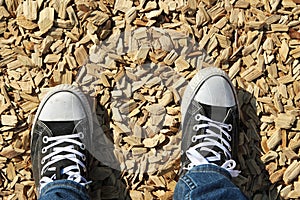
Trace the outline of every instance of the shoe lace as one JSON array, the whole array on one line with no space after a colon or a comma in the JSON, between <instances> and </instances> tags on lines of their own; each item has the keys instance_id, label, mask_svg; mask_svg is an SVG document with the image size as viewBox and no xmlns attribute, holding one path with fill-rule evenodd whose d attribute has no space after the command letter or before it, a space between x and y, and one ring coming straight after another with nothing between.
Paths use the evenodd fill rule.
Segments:
<instances>
[{"instance_id":1,"label":"shoe lace","mask_svg":"<svg viewBox=\"0 0 300 200\"><path fill-rule=\"evenodd\" d=\"M42 142L45 144L51 142L50 144L42 148L42 153L45 154L49 148L53 148L53 151L49 154L45 155L41 160L41 164L45 164L41 171L40 190L47 184L56 180L56 167L52 165L58 162L66 159L73 162L75 164L63 168L60 172L61 175L67 175L67 180L71 180L81 184L81 185L85 186L91 182L91 181L88 182L85 178L81 176L81 171L80 166L85 173L87 170L86 166L82 161L86 161L86 156L82 153L75 149L75 145L79 146L83 150L85 150L85 145L77 140L74 139L78 138L83 139L84 135L81 131L79 133L67 135L56 136L52 137L44 136ZM57 146L62 143L70 143L70 145L62 147ZM44 175L45 173L50 171L54 174L50 177ZM48 160L46 164L46 160Z\"/></svg>"},{"instance_id":2,"label":"shoe lace","mask_svg":"<svg viewBox=\"0 0 300 200\"><path fill-rule=\"evenodd\" d=\"M212 162L221 160L221 155L212 148L212 146L216 146L224 152L226 158L231 158L222 163L221 167L225 169L230 173L232 177L236 177L239 175L240 171L233 169L236 167L236 163L232 158L230 151L231 151L231 147L227 140L229 141L232 139L229 133L224 130L231 131L232 129L232 125L214 121L198 113L195 117L195 121L203 121L208 123L203 123L194 125L193 128L194 132L204 128L213 127L219 130L221 134L218 134L209 129L206 129L206 134L198 135L194 135L192 138L192 142L195 143L198 139L203 141L191 147L186 151L187 158L191 161L185 169L190 170L192 167L203 164L208 164ZM198 152L197 149L201 149L199 150L209 152L213 154L213 156L205 157ZM226 140L223 136L224 135L228 139Z\"/></svg>"}]
</instances>

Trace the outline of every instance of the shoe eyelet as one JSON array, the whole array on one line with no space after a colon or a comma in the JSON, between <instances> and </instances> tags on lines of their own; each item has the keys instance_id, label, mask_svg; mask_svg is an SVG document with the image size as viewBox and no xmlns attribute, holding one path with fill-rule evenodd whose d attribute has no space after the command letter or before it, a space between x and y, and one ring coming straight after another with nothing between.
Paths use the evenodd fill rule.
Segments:
<instances>
[{"instance_id":1,"label":"shoe eyelet","mask_svg":"<svg viewBox=\"0 0 300 200\"><path fill-rule=\"evenodd\" d=\"M79 138L82 139L84 139L84 135L81 131L79 134Z\"/></svg>"},{"instance_id":2,"label":"shoe eyelet","mask_svg":"<svg viewBox=\"0 0 300 200\"><path fill-rule=\"evenodd\" d=\"M87 156L83 155L81 157L83 161L86 161L86 157Z\"/></svg>"},{"instance_id":3,"label":"shoe eyelet","mask_svg":"<svg viewBox=\"0 0 300 200\"><path fill-rule=\"evenodd\" d=\"M230 123L227 128L228 131L232 131L232 125Z\"/></svg>"},{"instance_id":4,"label":"shoe eyelet","mask_svg":"<svg viewBox=\"0 0 300 200\"><path fill-rule=\"evenodd\" d=\"M48 136L43 136L43 137L42 139L43 143L47 144L49 140L48 141Z\"/></svg>"},{"instance_id":5,"label":"shoe eyelet","mask_svg":"<svg viewBox=\"0 0 300 200\"><path fill-rule=\"evenodd\" d=\"M42 152L43 154L47 152L47 150L44 146L44 148L42 148Z\"/></svg>"},{"instance_id":6,"label":"shoe eyelet","mask_svg":"<svg viewBox=\"0 0 300 200\"><path fill-rule=\"evenodd\" d=\"M80 148L83 150L85 150L85 145L82 143L81 142Z\"/></svg>"},{"instance_id":7,"label":"shoe eyelet","mask_svg":"<svg viewBox=\"0 0 300 200\"><path fill-rule=\"evenodd\" d=\"M87 170L85 166L83 169L84 172L87 172Z\"/></svg>"},{"instance_id":8,"label":"shoe eyelet","mask_svg":"<svg viewBox=\"0 0 300 200\"><path fill-rule=\"evenodd\" d=\"M201 115L199 114L198 113L195 117L196 120L199 121L201 120Z\"/></svg>"},{"instance_id":9,"label":"shoe eyelet","mask_svg":"<svg viewBox=\"0 0 300 200\"><path fill-rule=\"evenodd\" d=\"M232 139L230 135L227 136L229 137L227 137L230 142Z\"/></svg>"},{"instance_id":10,"label":"shoe eyelet","mask_svg":"<svg viewBox=\"0 0 300 200\"><path fill-rule=\"evenodd\" d=\"M194 131L198 131L199 129L197 125L194 125L193 128Z\"/></svg>"},{"instance_id":11,"label":"shoe eyelet","mask_svg":"<svg viewBox=\"0 0 300 200\"><path fill-rule=\"evenodd\" d=\"M196 142L197 140L196 136L192 136L192 142Z\"/></svg>"},{"instance_id":12,"label":"shoe eyelet","mask_svg":"<svg viewBox=\"0 0 300 200\"><path fill-rule=\"evenodd\" d=\"M45 162L45 160L43 158L41 161L42 166Z\"/></svg>"}]
</instances>

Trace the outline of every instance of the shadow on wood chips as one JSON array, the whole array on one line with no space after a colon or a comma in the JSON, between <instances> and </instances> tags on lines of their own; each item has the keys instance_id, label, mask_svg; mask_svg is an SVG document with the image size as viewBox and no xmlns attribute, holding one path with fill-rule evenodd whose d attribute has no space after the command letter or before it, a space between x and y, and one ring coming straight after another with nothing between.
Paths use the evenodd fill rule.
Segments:
<instances>
[{"instance_id":1,"label":"shadow on wood chips","mask_svg":"<svg viewBox=\"0 0 300 200\"><path fill-rule=\"evenodd\" d=\"M99 150L104 152L96 154L99 155L105 155L105 152L107 152L107 158L102 158L97 160L95 157L92 158L90 166L90 173L89 175L92 181L90 188L90 193L91 199L99 200L100 199L119 199L121 200L130 199L130 197L126 187L126 183L122 179L122 172L121 172L118 160L114 157L113 153L114 149L112 132L109 123L110 118L106 108L98 104L96 110L96 115L98 122L95 122L96 126L95 142L96 141L100 142L95 144L95 151ZM107 139L111 141L105 141L105 143L100 143ZM104 135L101 134L104 133Z\"/></svg>"},{"instance_id":2,"label":"shadow on wood chips","mask_svg":"<svg viewBox=\"0 0 300 200\"><path fill-rule=\"evenodd\" d=\"M269 180L269 174L265 169L267 168L260 158L262 154L261 144L260 127L261 123L260 118L257 113L257 102L254 96L248 92L242 89L238 89L237 92L239 103L241 120L240 121L240 134L238 152L238 160L239 169L241 172L238 177L233 179L233 181L242 191L248 198L253 199L278 199L277 193L277 188L274 187Z\"/></svg>"}]
</instances>

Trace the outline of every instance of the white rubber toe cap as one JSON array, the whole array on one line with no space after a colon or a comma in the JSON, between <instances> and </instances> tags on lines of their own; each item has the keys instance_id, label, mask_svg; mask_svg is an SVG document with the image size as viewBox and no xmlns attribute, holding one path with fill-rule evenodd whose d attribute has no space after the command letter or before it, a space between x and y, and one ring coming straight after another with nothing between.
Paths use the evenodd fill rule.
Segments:
<instances>
[{"instance_id":1,"label":"white rubber toe cap","mask_svg":"<svg viewBox=\"0 0 300 200\"><path fill-rule=\"evenodd\" d=\"M66 91L61 91L63 92L59 92L55 93L48 98L45 103L42 109L38 118L42 121L71 121L80 120L87 116L86 115L83 107L80 100L77 96L70 92Z\"/></svg>"},{"instance_id":2,"label":"white rubber toe cap","mask_svg":"<svg viewBox=\"0 0 300 200\"><path fill-rule=\"evenodd\" d=\"M220 76L213 76L207 79L199 89L195 97L195 100L201 103L208 105L226 107L231 107L236 105L235 97L234 92L230 84L224 77Z\"/></svg>"}]
</instances>

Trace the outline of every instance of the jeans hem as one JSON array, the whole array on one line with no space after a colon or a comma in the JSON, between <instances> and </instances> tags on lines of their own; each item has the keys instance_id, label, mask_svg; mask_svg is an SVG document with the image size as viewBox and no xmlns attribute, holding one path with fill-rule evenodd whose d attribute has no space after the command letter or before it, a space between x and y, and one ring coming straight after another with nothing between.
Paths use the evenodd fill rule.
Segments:
<instances>
[{"instance_id":1,"label":"jeans hem","mask_svg":"<svg viewBox=\"0 0 300 200\"><path fill-rule=\"evenodd\" d=\"M229 179L231 180L232 178L229 172L225 169L219 166L212 164L205 164L201 165L195 166L186 173L187 175L191 173L199 173L199 172L203 173L207 172L214 173L212 172L216 173L219 173L223 175Z\"/></svg>"},{"instance_id":2,"label":"jeans hem","mask_svg":"<svg viewBox=\"0 0 300 200\"><path fill-rule=\"evenodd\" d=\"M61 189L67 191L73 192L84 196L85 199L89 199L89 196L87 195L87 191L86 187L78 183L71 180L68 180L65 179L61 180L56 180L45 185L42 189L40 193L40 197L48 193L51 193L51 191L56 191L54 190Z\"/></svg>"}]
</instances>

